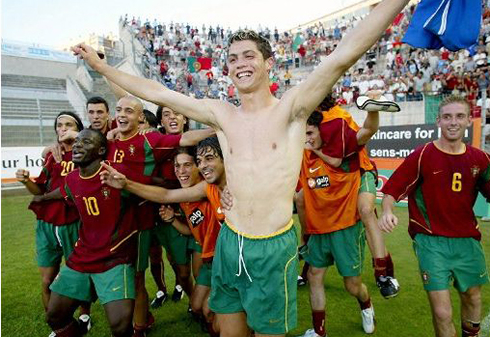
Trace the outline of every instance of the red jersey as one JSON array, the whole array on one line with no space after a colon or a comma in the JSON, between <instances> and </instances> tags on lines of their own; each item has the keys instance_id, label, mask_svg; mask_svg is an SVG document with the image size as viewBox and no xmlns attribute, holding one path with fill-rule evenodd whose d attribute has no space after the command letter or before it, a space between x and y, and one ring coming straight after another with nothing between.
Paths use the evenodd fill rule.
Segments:
<instances>
[{"instance_id":1,"label":"red jersey","mask_svg":"<svg viewBox=\"0 0 490 337\"><path fill-rule=\"evenodd\" d=\"M418 233L422 233L430 235L450 237L472 237L480 241L481 235L473 210L474 205L479 190L488 199L490 195L490 159L488 155L480 150L468 145L462 154L451 154L438 149L435 144L431 142L417 149L409 155L393 174L383 188L382 192L392 196L398 201L408 195L409 217L409 232L412 238Z\"/></svg>"},{"instance_id":2,"label":"red jersey","mask_svg":"<svg viewBox=\"0 0 490 337\"><path fill-rule=\"evenodd\" d=\"M42 193L48 193L64 186L65 178L74 168L74 164L72 161L72 151L67 151L62 156L62 160L59 164L55 161L51 153L48 154L40 175L33 181L41 188ZM35 213L37 219L58 226L66 225L78 220L79 216L76 208L72 205L67 204L64 200L50 200L37 203L31 203L28 208Z\"/></svg>"},{"instance_id":3,"label":"red jersey","mask_svg":"<svg viewBox=\"0 0 490 337\"><path fill-rule=\"evenodd\" d=\"M368 157L365 147L358 145L357 137L357 133L360 129L348 112L338 106L334 106L330 110L323 112L323 120L319 127L321 139L323 143L322 152L327 155L336 158L342 158L342 162L339 168L346 172L353 172L362 169L366 171L373 170L374 168Z\"/></svg>"},{"instance_id":4,"label":"red jersey","mask_svg":"<svg viewBox=\"0 0 490 337\"><path fill-rule=\"evenodd\" d=\"M179 203L186 216L189 227L194 237L202 247L202 258L204 259L213 257L217 239L221 226L213 207L209 201L205 200L205 201Z\"/></svg>"},{"instance_id":5,"label":"red jersey","mask_svg":"<svg viewBox=\"0 0 490 337\"><path fill-rule=\"evenodd\" d=\"M208 184L206 190L207 197L219 222L221 222L225 220L225 216L223 212L222 212L220 200L220 193L218 188L217 185L212 184Z\"/></svg>"},{"instance_id":6,"label":"red jersey","mask_svg":"<svg viewBox=\"0 0 490 337\"><path fill-rule=\"evenodd\" d=\"M173 157L174 150L179 144L182 135L166 135L159 132L152 132L144 135L137 133L128 139L109 142L107 158L117 164L121 164L130 172L129 179L146 184L152 184L152 177L158 173L157 165L167 159ZM141 203L138 209L140 226L142 230L149 229L153 227L155 223L154 214L154 207L152 203L146 201Z\"/></svg>"},{"instance_id":7,"label":"red jersey","mask_svg":"<svg viewBox=\"0 0 490 337\"><path fill-rule=\"evenodd\" d=\"M128 199L130 194L126 191L115 189L109 186L101 184L99 174L102 167L91 177L80 177L78 169L69 174L66 178L65 186L61 190L63 197L76 205L82 221L82 225L79 234L79 238L75 245L73 252L66 263L71 268L80 272L91 273L100 273L112 268L118 264L131 263L134 259L136 252L136 234L138 230L135 226L135 204Z\"/></svg>"},{"instance_id":8,"label":"red jersey","mask_svg":"<svg viewBox=\"0 0 490 337\"><path fill-rule=\"evenodd\" d=\"M359 215L357 211L357 197L360 184L360 173L356 172L347 173L339 168L334 168L327 164L312 151L305 150L303 156L300 175L300 183L303 188L304 193L306 216L306 233L311 234L323 234L341 230L356 224L359 219Z\"/></svg>"}]
</instances>

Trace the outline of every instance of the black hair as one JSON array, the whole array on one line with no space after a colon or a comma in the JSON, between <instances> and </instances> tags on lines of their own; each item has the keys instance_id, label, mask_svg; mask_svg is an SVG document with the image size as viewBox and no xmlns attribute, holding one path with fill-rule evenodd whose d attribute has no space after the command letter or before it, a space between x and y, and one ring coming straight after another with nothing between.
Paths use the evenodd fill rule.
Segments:
<instances>
[{"instance_id":1,"label":"black hair","mask_svg":"<svg viewBox=\"0 0 490 337\"><path fill-rule=\"evenodd\" d=\"M146 109L143 109L143 113L146 121L152 128L157 128L158 126L158 122L157 118L154 113Z\"/></svg>"},{"instance_id":2,"label":"black hair","mask_svg":"<svg viewBox=\"0 0 490 337\"><path fill-rule=\"evenodd\" d=\"M314 111L310 116L307 121L307 125L319 127L323 119L323 114L317 111Z\"/></svg>"},{"instance_id":3,"label":"black hair","mask_svg":"<svg viewBox=\"0 0 490 337\"><path fill-rule=\"evenodd\" d=\"M223 156L221 148L217 137L215 136L211 136L199 142L196 148L196 155L201 154L209 148L218 156L223 160Z\"/></svg>"},{"instance_id":4,"label":"black hair","mask_svg":"<svg viewBox=\"0 0 490 337\"><path fill-rule=\"evenodd\" d=\"M175 150L175 154L174 159L175 159L177 155L182 154L187 154L193 158L194 162L196 162L196 146L189 146L187 147L180 147Z\"/></svg>"},{"instance_id":5,"label":"black hair","mask_svg":"<svg viewBox=\"0 0 490 337\"><path fill-rule=\"evenodd\" d=\"M327 111L334 107L336 105L336 101L332 94L328 94L320 104L319 104L318 108L322 111Z\"/></svg>"},{"instance_id":6,"label":"black hair","mask_svg":"<svg viewBox=\"0 0 490 337\"><path fill-rule=\"evenodd\" d=\"M61 111L56 117L54 121L54 129L56 133L57 122L59 117L64 115L69 116L75 119L75 122L77 126L78 131L80 131L84 129L83 123L82 122L80 118L76 113L69 111Z\"/></svg>"},{"instance_id":7,"label":"black hair","mask_svg":"<svg viewBox=\"0 0 490 337\"><path fill-rule=\"evenodd\" d=\"M91 104L104 104L105 107L107 112L109 112L109 107L107 101L103 98L99 96L94 96L90 98L87 101L86 107L88 108L88 105Z\"/></svg>"}]
</instances>

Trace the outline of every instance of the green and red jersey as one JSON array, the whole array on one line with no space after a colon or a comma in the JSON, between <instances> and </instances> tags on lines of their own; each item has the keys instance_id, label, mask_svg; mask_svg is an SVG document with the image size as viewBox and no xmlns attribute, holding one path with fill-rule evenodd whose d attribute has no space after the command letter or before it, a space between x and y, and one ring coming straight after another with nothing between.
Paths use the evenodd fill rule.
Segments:
<instances>
[{"instance_id":1,"label":"green and red jersey","mask_svg":"<svg viewBox=\"0 0 490 337\"><path fill-rule=\"evenodd\" d=\"M409 219L409 233L413 237L418 233L423 233L429 235L449 237L472 237L480 241L481 235L473 209L479 191L488 199L490 195L490 157L484 152L467 144L464 153L456 154L444 152L431 142L417 149L405 159L382 189L383 193L392 196L398 201L408 195Z\"/></svg>"},{"instance_id":2,"label":"green and red jersey","mask_svg":"<svg viewBox=\"0 0 490 337\"><path fill-rule=\"evenodd\" d=\"M55 161L51 153L48 154L45 163L39 176L34 181L41 189L42 193L47 193L57 189L63 187L65 182L65 178L74 168L74 164L72 161L72 151L67 151L62 156L62 160L59 164ZM75 207L69 205L63 200L49 200L30 204L28 208L35 213L38 220L42 220L53 225L58 226L69 224L79 219L78 213Z\"/></svg>"},{"instance_id":3,"label":"green and red jersey","mask_svg":"<svg viewBox=\"0 0 490 337\"><path fill-rule=\"evenodd\" d=\"M77 168L66 177L65 184L60 190L67 201L74 203L79 212L82 223L79 234L79 238L71 255L66 263L69 267L80 272L91 273L101 273L119 264L132 263L136 255L136 241L138 229L135 222L136 206L134 201L130 199L130 195L127 191L116 189L101 183L99 175L102 167L91 177L81 177ZM116 169L124 171L123 167L115 166Z\"/></svg>"},{"instance_id":4,"label":"green and red jersey","mask_svg":"<svg viewBox=\"0 0 490 337\"><path fill-rule=\"evenodd\" d=\"M153 132L143 135L137 133L128 139L109 142L107 158L117 164L123 165L131 175L127 176L132 180L146 184L153 184L152 177L158 175L159 164L168 159L173 157L175 148L178 147L182 135L166 135L159 132ZM138 207L138 221L142 230L152 228L155 224L153 203L144 200Z\"/></svg>"},{"instance_id":5,"label":"green and red jersey","mask_svg":"<svg viewBox=\"0 0 490 337\"><path fill-rule=\"evenodd\" d=\"M184 212L190 229L194 237L202 247L202 259L208 259L213 257L217 239L221 226L219 221L216 216L214 208L208 200L201 200L203 201L179 203L181 208Z\"/></svg>"}]
</instances>

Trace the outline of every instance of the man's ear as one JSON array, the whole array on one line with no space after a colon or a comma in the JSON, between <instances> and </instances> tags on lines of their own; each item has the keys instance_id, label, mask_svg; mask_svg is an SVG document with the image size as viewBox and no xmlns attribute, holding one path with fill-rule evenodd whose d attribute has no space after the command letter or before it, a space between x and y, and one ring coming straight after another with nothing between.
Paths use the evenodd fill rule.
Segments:
<instances>
[{"instance_id":1,"label":"man's ear","mask_svg":"<svg viewBox=\"0 0 490 337\"><path fill-rule=\"evenodd\" d=\"M270 72L273 67L275 62L274 61L273 57L271 57L267 59L266 62L267 71Z\"/></svg>"}]
</instances>

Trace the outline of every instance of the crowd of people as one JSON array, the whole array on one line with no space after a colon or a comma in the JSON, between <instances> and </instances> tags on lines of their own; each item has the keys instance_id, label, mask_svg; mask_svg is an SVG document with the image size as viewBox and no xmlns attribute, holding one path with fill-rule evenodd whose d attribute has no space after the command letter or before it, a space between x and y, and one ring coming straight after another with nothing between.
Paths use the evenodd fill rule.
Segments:
<instances>
[{"instance_id":1,"label":"crowd of people","mask_svg":"<svg viewBox=\"0 0 490 337\"><path fill-rule=\"evenodd\" d=\"M356 124L349 113L340 107L331 93L338 80L375 42L409 1L385 0L347 33L333 29L342 42L301 82L278 100L271 91L269 74L274 73L274 51L269 40L281 43L279 32L241 30L231 34L218 27L200 32L209 44L205 51L223 42L218 53L225 60L213 64L240 93L240 106L226 102L230 96L198 100L194 81L182 94L159 81L132 76L107 65L92 47L82 44L73 47L74 53L118 88L118 99L114 121L110 117L106 100L96 96L87 101L88 129L74 112L60 112L53 125L58 141L45 150L46 162L41 176L32 181L27 170L17 170L17 179L35 196L30 206L37 216L36 242L47 321L56 337L79 337L90 329L90 303L98 299L102 303L113 336L146 336L154 322L144 275L149 266L159 289L151 305L155 310L169 297L163 275L162 246L165 250L179 286L176 290L189 296L189 311L211 336L284 335L297 325L297 286L309 284L312 325L304 337L326 337L324 273L334 263L344 280L345 290L358 301L363 331L370 335L376 330L375 310L367 287L361 280L364 246L367 241L373 260L375 281L385 299L396 296L400 289L381 230L388 232L399 223L393 212L393 202L409 195L410 229L420 266L420 272L430 301L436 336L455 336L449 291L452 280L462 299L462 336L477 336L480 329L481 285L489 282L476 219L472 210L478 190L490 199L490 156L461 142L471 121L469 100L455 95L441 102L437 120L442 136L411 154L384 187L383 213L378 223L374 210L377 178L376 168L364 147L379 128L379 112L389 108L374 85L366 89L368 114L362 126ZM136 28L151 50L161 50L166 42L147 39L156 26L155 36L169 36L185 50L180 36L194 36L201 46L187 46L190 53L204 48L197 30L187 26L129 23ZM302 232L300 248L292 217L294 199ZM163 60L173 67L184 67L187 56L173 54L174 60ZM138 97L159 105L156 115L146 110ZM211 126L200 130L187 130L190 119ZM448 209L440 202L439 193L446 195L452 204ZM298 253L307 261L298 278ZM329 31L319 27L307 30L307 34L322 34ZM215 82L213 72L206 81L210 88ZM78 321L73 316L79 306L81 315ZM67 264L60 267L63 254Z\"/></svg>"},{"instance_id":2,"label":"crowd of people","mask_svg":"<svg viewBox=\"0 0 490 337\"><path fill-rule=\"evenodd\" d=\"M444 48L440 50L419 50L402 43L402 38L413 14L415 6L408 7L398 15L382 37L356 64L349 73L345 74L334 88L334 92L341 105L352 105L357 97L374 88L384 91L388 99L398 101L421 101L424 95L441 95L458 94L466 97L474 105L489 107L481 101L485 91L489 98L490 77L489 73L490 55L490 11L486 2L478 44L467 50L452 52ZM130 21L126 15L122 20L123 25L130 27L136 37L145 47L149 74L158 74L163 82L170 88L193 94L198 98L209 97L232 101L237 99L233 84L227 80L226 45L232 32L230 28L205 26L199 27L181 23L161 23L156 20L143 22L133 17ZM327 26L321 22L301 30L280 32L276 29L258 27L258 33L269 41L275 54L276 65L270 75L270 87L272 92L279 95L290 88L292 77L295 83L299 83L307 76L296 70L318 66L321 60L333 51L343 36L356 26L362 17L353 16L348 19L335 20ZM189 73L187 61L188 57L202 57L209 57L212 61L212 69Z\"/></svg>"}]
</instances>

